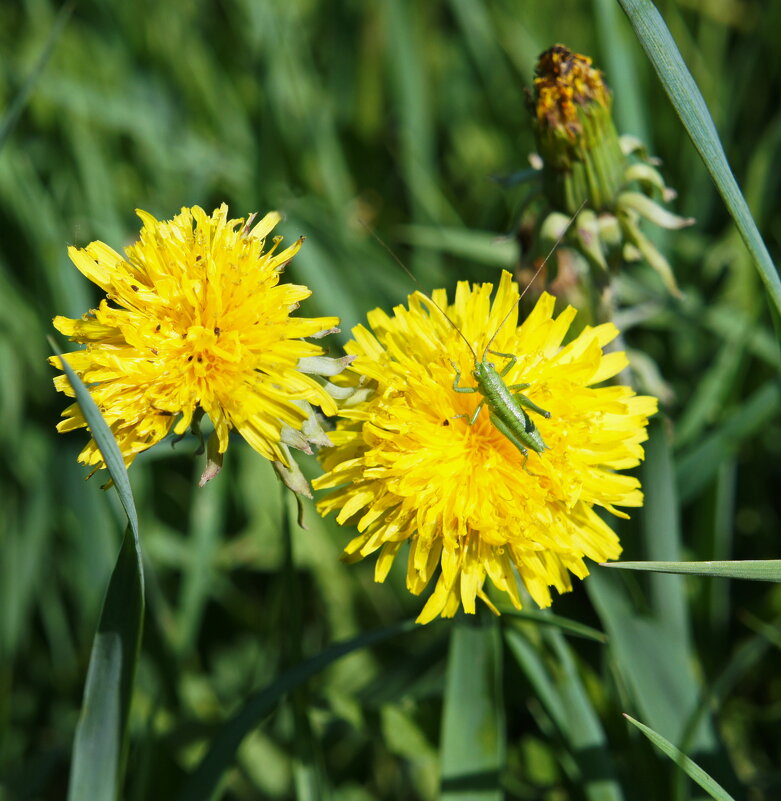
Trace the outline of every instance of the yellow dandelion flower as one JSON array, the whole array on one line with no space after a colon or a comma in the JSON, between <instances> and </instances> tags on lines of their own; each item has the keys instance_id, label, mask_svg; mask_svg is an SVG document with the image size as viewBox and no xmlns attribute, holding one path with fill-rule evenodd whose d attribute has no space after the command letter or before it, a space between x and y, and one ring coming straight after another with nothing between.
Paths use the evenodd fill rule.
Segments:
<instances>
[{"instance_id":1,"label":"yellow dandelion flower","mask_svg":"<svg viewBox=\"0 0 781 801\"><path fill-rule=\"evenodd\" d=\"M264 252L265 239L281 218L273 211L252 227L253 214L249 221L228 219L226 204L209 216L201 207L184 208L171 221L159 221L145 211L136 211L143 223L138 242L126 249L124 258L102 242L94 242L83 249L69 248L69 256L77 268L107 294L98 307L77 320L59 316L53 322L59 332L87 347L67 355L68 362L86 384L117 441L126 463L173 431L182 435L203 413L212 420L220 454L227 449L230 429L236 429L261 456L288 465L287 449L282 440L285 427L300 431L310 413L307 403L321 407L327 415L337 412L334 400L316 379L300 370L299 360L320 356L323 349L303 339L330 332L339 319L294 317L290 315L311 292L307 287L280 282L280 273L302 245L302 239L277 253L280 237L275 237L272 246ZM77 403L65 409L59 432L87 426ZM85 464L101 467L104 461L92 439L78 457ZM55 388L74 397L66 376L55 377ZM59 357L49 360L59 367Z\"/></svg>"},{"instance_id":2,"label":"yellow dandelion flower","mask_svg":"<svg viewBox=\"0 0 781 801\"><path fill-rule=\"evenodd\" d=\"M572 306L554 317L554 298L545 293L522 325L517 324L518 287L504 271L493 304L491 284L458 283L454 303L449 307L445 290L436 290L432 296L480 356L498 328L491 350L518 356L504 383L529 385L522 393L551 415L549 419L529 412L546 446L541 454L529 449L528 459L491 421L486 409L469 425L481 396L454 392L454 362L463 375L462 385L469 386L475 360L456 331L426 297L416 293L390 317L378 308L368 315L369 328L357 326L345 350L356 357L350 367L350 379L359 389L341 412L342 419L330 437L335 446L319 454L326 471L312 486L332 491L317 504L322 515L336 510L339 524L356 523L359 534L347 546L345 559L353 562L379 550L374 579L383 581L403 543L408 540L407 587L419 595L440 569L435 588L417 620L424 624L439 615L451 617L460 607L473 614L477 597L491 605L484 590L487 577L520 608L519 579L540 608L551 604L551 586L561 593L571 589L571 574L583 579L589 572L583 558L599 561L617 558L621 550L616 534L598 515L595 506L625 518L617 506L638 507L643 499L638 479L615 472L637 465L642 458L648 417L656 411L656 400L624 386L599 386L627 366L623 352L603 353L603 347L619 333L612 323L586 329L566 345L561 345L576 313ZM509 361L493 357L499 368Z\"/></svg>"}]
</instances>

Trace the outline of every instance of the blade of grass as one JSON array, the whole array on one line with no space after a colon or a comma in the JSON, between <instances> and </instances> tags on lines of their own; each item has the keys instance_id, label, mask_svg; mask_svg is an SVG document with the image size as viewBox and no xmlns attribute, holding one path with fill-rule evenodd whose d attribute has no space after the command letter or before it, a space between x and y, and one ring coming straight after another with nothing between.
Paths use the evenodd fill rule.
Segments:
<instances>
[{"instance_id":1,"label":"blade of grass","mask_svg":"<svg viewBox=\"0 0 781 801\"><path fill-rule=\"evenodd\" d=\"M17 504L14 499L6 499L0 521L6 532L0 537L3 553L0 575L2 579L0 586L0 601L2 608L0 615L0 658L3 664L10 666L23 635L30 627L31 608L35 600L42 570L46 562L46 549L50 542L47 536L51 530L49 517L52 512L48 486L42 482L30 488L27 504Z\"/></svg>"},{"instance_id":2,"label":"blade of grass","mask_svg":"<svg viewBox=\"0 0 781 801\"><path fill-rule=\"evenodd\" d=\"M530 638L515 625L506 625L503 629L504 636L511 654L533 688L535 696L545 708L552 721L564 736L568 729L566 722L567 713L560 695L555 685L553 674L543 658L540 646L537 642L532 642Z\"/></svg>"},{"instance_id":3,"label":"blade of grass","mask_svg":"<svg viewBox=\"0 0 781 801\"><path fill-rule=\"evenodd\" d=\"M686 130L718 189L751 255L776 311L781 315L781 281L730 167L706 104L677 47L664 21L652 2L648 0L619 0Z\"/></svg>"},{"instance_id":4,"label":"blade of grass","mask_svg":"<svg viewBox=\"0 0 781 801\"><path fill-rule=\"evenodd\" d=\"M614 108L614 113L620 133L631 133L637 136L644 142L650 145L651 139L648 123L648 112L642 101L644 96L638 76L636 49L632 33L613 0L593 0L596 23L596 28L607 82L614 91L616 100Z\"/></svg>"},{"instance_id":5,"label":"blade of grass","mask_svg":"<svg viewBox=\"0 0 781 801\"><path fill-rule=\"evenodd\" d=\"M733 536L733 523L735 516L737 489L737 476L738 472L736 459L726 461L719 471L715 488L713 508L712 543L708 557L715 561L724 561L732 554ZM729 641L724 636L728 630L730 614L732 586L725 582L710 582L707 587L709 618L713 635L723 646Z\"/></svg>"},{"instance_id":6,"label":"blade of grass","mask_svg":"<svg viewBox=\"0 0 781 801\"><path fill-rule=\"evenodd\" d=\"M634 702L645 718L653 721L653 726L678 742L701 691L694 668L692 654L683 648L680 638L671 638L669 632L656 618L638 613L618 577L601 570L594 570L585 583L591 599L608 633L610 655ZM697 729L696 748L704 752L712 752L718 747L708 718Z\"/></svg>"},{"instance_id":7,"label":"blade of grass","mask_svg":"<svg viewBox=\"0 0 781 801\"><path fill-rule=\"evenodd\" d=\"M36 84L53 53L61 34L75 7L75 2L67 2L61 7L47 40L30 74L9 106L0 125L0 151L12 132Z\"/></svg>"},{"instance_id":8,"label":"blade of grass","mask_svg":"<svg viewBox=\"0 0 781 801\"><path fill-rule=\"evenodd\" d=\"M308 659L285 672L269 685L248 698L240 710L221 726L210 742L208 750L196 768L184 782L176 797L180 801L206 801L216 798L220 782L226 770L233 765L236 752L244 737L256 727L275 707L283 696L339 659L360 649L366 648L393 637L414 630L417 625L412 621L405 621L385 628L368 632L346 641L333 644L315 656Z\"/></svg>"},{"instance_id":9,"label":"blade of grass","mask_svg":"<svg viewBox=\"0 0 781 801\"><path fill-rule=\"evenodd\" d=\"M776 369L781 368L781 359L779 355L779 343L772 330L756 326L752 317L733 305L708 306L703 304L694 312L701 321L706 332L732 342L744 341L747 351Z\"/></svg>"},{"instance_id":10,"label":"blade of grass","mask_svg":"<svg viewBox=\"0 0 781 801\"><path fill-rule=\"evenodd\" d=\"M422 33L425 29L430 8L425 4L411 3L407 0L389 0L384 6L386 11L388 71L392 86L393 112L399 116L399 165L408 195L412 222L416 224L438 222L446 211L436 180L435 135L432 115L435 106L428 97L427 81L421 79L427 71L423 56L429 51L423 46ZM412 251L410 267L423 283L430 284L441 281L441 261L430 254L423 256Z\"/></svg>"},{"instance_id":11,"label":"blade of grass","mask_svg":"<svg viewBox=\"0 0 781 801\"><path fill-rule=\"evenodd\" d=\"M137 515L124 461L114 438L86 388L58 350L61 365L74 391L81 410L104 460L129 521L118 558L108 586L90 657L81 713L76 731L68 792L68 801L109 801L120 797L128 744L127 723L141 638L144 607L144 581Z\"/></svg>"},{"instance_id":12,"label":"blade of grass","mask_svg":"<svg viewBox=\"0 0 781 801\"><path fill-rule=\"evenodd\" d=\"M713 420L718 418L719 410L723 408L735 386L736 378L741 367L745 362L745 341L748 334L747 330L736 339L723 342L719 352L714 361L698 381L697 386L675 426L675 442L677 449L701 438L702 433Z\"/></svg>"},{"instance_id":13,"label":"blade of grass","mask_svg":"<svg viewBox=\"0 0 781 801\"><path fill-rule=\"evenodd\" d=\"M280 529L283 541L284 560L282 575L284 585L285 601L282 606L279 624L283 648L284 668L291 668L302 661L303 617L301 599L303 591L297 570L294 548L295 515L291 514L290 505L295 503L293 495L283 488L281 506L282 516ZM293 755L293 772L296 801L315 801L328 796L323 776L319 768L317 742L313 734L309 714L312 704L307 682L303 682L290 693L289 705L292 709L294 730Z\"/></svg>"},{"instance_id":14,"label":"blade of grass","mask_svg":"<svg viewBox=\"0 0 781 801\"><path fill-rule=\"evenodd\" d=\"M190 514L189 560L184 569L179 600L179 635L178 650L181 655L189 655L196 642L202 619L213 583L213 566L221 541L221 534L225 516L225 497L227 489L227 482L211 482L208 486L196 492L192 504ZM197 464L197 473L201 472L202 465Z\"/></svg>"},{"instance_id":15,"label":"blade of grass","mask_svg":"<svg viewBox=\"0 0 781 801\"><path fill-rule=\"evenodd\" d=\"M64 597L67 590L50 581L49 592L42 594L36 599L38 611L47 642L48 658L61 670L72 671L75 675L79 671L82 661L70 627L67 605Z\"/></svg>"},{"instance_id":16,"label":"blade of grass","mask_svg":"<svg viewBox=\"0 0 781 801\"><path fill-rule=\"evenodd\" d=\"M517 257L517 244L509 238L502 238L493 233L454 227L436 227L421 225L406 225L401 228L401 233L411 245L453 255L467 260L493 267L504 267L510 269Z\"/></svg>"},{"instance_id":17,"label":"blade of grass","mask_svg":"<svg viewBox=\"0 0 781 801\"><path fill-rule=\"evenodd\" d=\"M482 85L485 89L487 102L493 105L498 111L507 96L504 92L514 90L515 80L501 51L496 45L497 33L495 23L491 17L491 7L487 4L475 3L470 0L450 0L449 4L471 58L474 63Z\"/></svg>"},{"instance_id":18,"label":"blade of grass","mask_svg":"<svg viewBox=\"0 0 781 801\"><path fill-rule=\"evenodd\" d=\"M602 643L607 642L607 634L582 623L550 613L546 610L517 610L511 607L500 606L498 607L502 615L531 621L537 624L551 626L559 629L562 633L576 636Z\"/></svg>"},{"instance_id":19,"label":"blade of grass","mask_svg":"<svg viewBox=\"0 0 781 801\"><path fill-rule=\"evenodd\" d=\"M710 709L723 709L724 700L741 682L751 675L772 644L770 640L762 633L741 644L733 653L729 660L715 680L707 687L700 702L695 709L687 725L680 743L681 750L689 750L690 740L702 716ZM685 786L685 778L679 774L677 798L686 798ZM773 626L767 627L777 633Z\"/></svg>"},{"instance_id":20,"label":"blade of grass","mask_svg":"<svg viewBox=\"0 0 781 801\"><path fill-rule=\"evenodd\" d=\"M506 750L505 731L502 697L502 655L500 631L496 620L481 616L475 621L460 618L451 631L442 726L441 765L442 777L440 798L444 801L501 801L503 795L500 785L500 775L504 767Z\"/></svg>"},{"instance_id":21,"label":"blade of grass","mask_svg":"<svg viewBox=\"0 0 781 801\"><path fill-rule=\"evenodd\" d=\"M607 740L596 712L585 690L571 651L559 632L551 631L544 635L556 655L557 663L552 666L544 660L541 645L532 644L515 626L506 626L503 631L511 653L533 688L537 697L556 726L559 735L571 751L572 760L562 760L562 767L570 774L571 780L582 787L584 796L591 801L618 801L624 797L615 776Z\"/></svg>"},{"instance_id":22,"label":"blade of grass","mask_svg":"<svg viewBox=\"0 0 781 801\"><path fill-rule=\"evenodd\" d=\"M116 565L110 580L98 628L93 644L85 686L82 710L77 727L74 745L68 796L68 801L91 799L98 801L110 801L121 797L121 787L127 750L126 730L134 676L140 642L143 604L143 582L139 569L132 530L128 526Z\"/></svg>"},{"instance_id":23,"label":"blade of grass","mask_svg":"<svg viewBox=\"0 0 781 801\"><path fill-rule=\"evenodd\" d=\"M663 737L648 727L624 713L625 718L642 732L653 743L672 760L694 781L716 801L734 801L734 798L700 767Z\"/></svg>"},{"instance_id":24,"label":"blade of grass","mask_svg":"<svg viewBox=\"0 0 781 801\"><path fill-rule=\"evenodd\" d=\"M750 629L756 632L770 644L774 646L776 649L781 650L781 629L777 620L775 625L758 619L746 611L743 615L743 620Z\"/></svg>"},{"instance_id":25,"label":"blade of grass","mask_svg":"<svg viewBox=\"0 0 781 801\"><path fill-rule=\"evenodd\" d=\"M659 577L650 584L652 615L640 614L630 600L623 585L604 571L596 570L586 582L586 586L610 638L607 646L637 706L656 728L678 743L702 691L696 668L698 659L691 640L688 608L684 589L668 577ZM676 486L672 478L672 464L667 434L663 426L657 422L651 426L643 471L646 501L642 511L642 524L646 551L657 556L676 557L681 553ZM704 716L694 734L694 746L709 757L719 753L719 746L710 718Z\"/></svg>"},{"instance_id":26,"label":"blade of grass","mask_svg":"<svg viewBox=\"0 0 781 801\"><path fill-rule=\"evenodd\" d=\"M601 566L606 567L661 573L697 575L712 577L745 579L758 581L781 582L781 560L745 560L741 561L668 562L658 561L634 561L607 563Z\"/></svg>"},{"instance_id":27,"label":"blade of grass","mask_svg":"<svg viewBox=\"0 0 781 801\"><path fill-rule=\"evenodd\" d=\"M709 486L715 478L722 464L730 459L741 442L759 430L772 418L776 416L781 400L781 388L776 381L769 381L750 396L709 435L703 438L684 455L677 459L676 474L679 495L681 502L689 501Z\"/></svg>"},{"instance_id":28,"label":"blade of grass","mask_svg":"<svg viewBox=\"0 0 781 801\"><path fill-rule=\"evenodd\" d=\"M566 736L582 772L583 791L588 801L620 801L623 797L616 775L608 742L597 712L594 708L579 674L572 649L558 631L548 630L544 635L551 645L561 667L558 684L564 707L567 711Z\"/></svg>"},{"instance_id":29,"label":"blade of grass","mask_svg":"<svg viewBox=\"0 0 781 801\"><path fill-rule=\"evenodd\" d=\"M643 469L643 484L646 495L642 515L643 534L646 552L652 559L678 559L681 555L679 505L674 477L674 469L667 430L659 420L651 421ZM671 641L676 641L683 654L692 652L689 620L685 590L681 583L667 577L655 576L651 580L651 597L656 619L666 631Z\"/></svg>"},{"instance_id":30,"label":"blade of grass","mask_svg":"<svg viewBox=\"0 0 781 801\"><path fill-rule=\"evenodd\" d=\"M381 734L383 742L390 752L405 761L405 770L413 771L421 777L416 783L420 790L416 797L430 799L436 798L439 785L440 765L438 750L429 740L427 723L420 718L416 704L404 705L396 703L382 705L379 709L381 724Z\"/></svg>"}]
</instances>

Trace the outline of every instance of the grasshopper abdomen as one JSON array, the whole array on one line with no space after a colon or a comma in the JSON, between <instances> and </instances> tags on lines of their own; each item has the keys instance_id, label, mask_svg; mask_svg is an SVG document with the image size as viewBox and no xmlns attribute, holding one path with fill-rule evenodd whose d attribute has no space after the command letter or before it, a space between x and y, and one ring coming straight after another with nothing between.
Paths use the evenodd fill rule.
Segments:
<instances>
[{"instance_id":1,"label":"grasshopper abdomen","mask_svg":"<svg viewBox=\"0 0 781 801\"><path fill-rule=\"evenodd\" d=\"M477 389L483 397L493 423L501 433L505 435L526 457L527 448L541 454L547 447L527 411L529 409L548 418L550 414L533 403L520 392L513 393L512 389L525 388L526 385L508 386L492 363L484 361L476 361L473 375L477 383Z\"/></svg>"}]
</instances>

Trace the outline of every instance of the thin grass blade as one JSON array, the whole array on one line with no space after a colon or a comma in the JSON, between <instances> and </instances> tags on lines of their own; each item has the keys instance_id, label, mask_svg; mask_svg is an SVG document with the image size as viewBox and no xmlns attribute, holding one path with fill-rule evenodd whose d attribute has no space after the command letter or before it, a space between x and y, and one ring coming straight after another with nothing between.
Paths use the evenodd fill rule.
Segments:
<instances>
[{"instance_id":1,"label":"thin grass blade","mask_svg":"<svg viewBox=\"0 0 781 801\"><path fill-rule=\"evenodd\" d=\"M711 485L723 464L732 459L737 448L748 438L764 428L767 422L776 416L781 402L781 388L776 380L767 382L742 402L738 408L722 421L716 430L702 438L681 457L676 460L676 474L679 496L682 502L689 501Z\"/></svg>"},{"instance_id":2,"label":"thin grass blade","mask_svg":"<svg viewBox=\"0 0 781 801\"><path fill-rule=\"evenodd\" d=\"M8 139L25 107L34 88L50 59L54 51L61 34L75 7L75 2L67 2L61 7L47 40L31 72L8 108L0 125L0 151Z\"/></svg>"},{"instance_id":3,"label":"thin grass blade","mask_svg":"<svg viewBox=\"0 0 781 801\"><path fill-rule=\"evenodd\" d=\"M188 549L190 558L183 572L179 604L179 654L189 655L195 645L211 590L214 584L213 567L221 541L225 515L226 482L212 482L209 488L195 493L190 514L190 545Z\"/></svg>"},{"instance_id":4,"label":"thin grass blade","mask_svg":"<svg viewBox=\"0 0 781 801\"><path fill-rule=\"evenodd\" d=\"M630 723L636 727L655 745L669 757L694 781L716 801L735 801L733 797L707 773L666 739L648 727L626 714L624 716Z\"/></svg>"},{"instance_id":5,"label":"thin grass blade","mask_svg":"<svg viewBox=\"0 0 781 801\"><path fill-rule=\"evenodd\" d=\"M781 281L744 198L731 170L712 119L701 93L689 71L664 21L652 2L648 0L619 0L686 130L718 189L753 259L775 309L781 315Z\"/></svg>"},{"instance_id":6,"label":"thin grass blade","mask_svg":"<svg viewBox=\"0 0 781 801\"><path fill-rule=\"evenodd\" d=\"M700 575L710 577L747 579L757 581L781 582L781 560L743 560L741 561L706 561L700 562L632 561L604 564L603 567L674 574Z\"/></svg>"},{"instance_id":7,"label":"thin grass blade","mask_svg":"<svg viewBox=\"0 0 781 801\"><path fill-rule=\"evenodd\" d=\"M607 635L603 632L580 622L551 613L546 610L535 610L527 609L517 610L511 607L499 606L502 615L530 621L534 623L557 628L563 633L603 643L607 642Z\"/></svg>"},{"instance_id":8,"label":"thin grass blade","mask_svg":"<svg viewBox=\"0 0 781 801\"><path fill-rule=\"evenodd\" d=\"M294 732L293 755L293 772L296 801L318 801L329 796L324 773L320 768L318 742L313 732L310 717L312 700L307 683L303 682L292 691L288 702L292 712ZM281 534L283 539L284 560L282 574L286 597L282 607L283 611L279 622L280 634L283 641L283 666L292 668L303 660L302 643L305 636L303 622L302 598L303 590L297 568L294 544L294 525L295 516L291 514L292 494L285 491L282 498Z\"/></svg>"},{"instance_id":9,"label":"thin grass blade","mask_svg":"<svg viewBox=\"0 0 781 801\"><path fill-rule=\"evenodd\" d=\"M407 225L400 228L401 235L414 246L452 255L483 265L494 267L509 267L517 258L517 243L508 237L499 237L494 233L454 227L417 225Z\"/></svg>"}]
</instances>

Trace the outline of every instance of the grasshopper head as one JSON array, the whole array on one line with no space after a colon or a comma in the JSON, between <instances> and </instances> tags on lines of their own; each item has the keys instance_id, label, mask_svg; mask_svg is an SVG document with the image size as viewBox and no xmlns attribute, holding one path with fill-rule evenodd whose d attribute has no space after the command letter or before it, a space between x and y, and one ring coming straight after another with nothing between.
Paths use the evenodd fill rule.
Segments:
<instances>
[{"instance_id":1,"label":"grasshopper head","mask_svg":"<svg viewBox=\"0 0 781 801\"><path fill-rule=\"evenodd\" d=\"M488 373L495 371L494 366L491 362L481 361L475 361L472 373L473 377L478 383L482 383Z\"/></svg>"}]
</instances>

